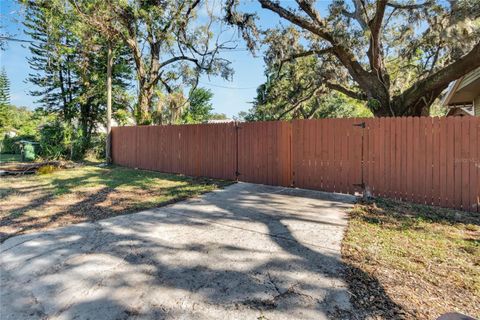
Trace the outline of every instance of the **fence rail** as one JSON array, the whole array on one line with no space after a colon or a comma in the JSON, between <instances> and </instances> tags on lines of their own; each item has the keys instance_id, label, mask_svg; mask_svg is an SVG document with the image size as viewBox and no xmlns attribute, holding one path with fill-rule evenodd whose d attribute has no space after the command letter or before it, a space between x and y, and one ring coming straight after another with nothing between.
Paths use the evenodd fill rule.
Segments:
<instances>
[{"instance_id":1,"label":"fence rail","mask_svg":"<svg viewBox=\"0 0 480 320\"><path fill-rule=\"evenodd\" d=\"M367 188L373 195L470 211L480 211L480 118L468 117L432 118L428 117L416 118L335 119L305 120L218 124L116 127L112 131L112 153L114 164L158 171L258 183L306 188L333 192L352 193Z\"/></svg>"}]
</instances>

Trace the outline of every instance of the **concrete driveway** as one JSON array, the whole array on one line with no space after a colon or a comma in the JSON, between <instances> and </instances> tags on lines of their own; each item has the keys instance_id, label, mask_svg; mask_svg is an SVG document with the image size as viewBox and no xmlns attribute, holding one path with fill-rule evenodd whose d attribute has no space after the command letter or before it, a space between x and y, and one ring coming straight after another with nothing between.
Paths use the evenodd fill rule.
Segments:
<instances>
[{"instance_id":1,"label":"concrete driveway","mask_svg":"<svg viewBox=\"0 0 480 320\"><path fill-rule=\"evenodd\" d=\"M252 319L299 319L350 318L351 310L347 288L341 277L340 244L347 221L345 211L353 201L353 197L336 195L312 191L239 183L221 190L169 206L112 218L93 223L84 223L45 232L10 238L1 245L1 278L0 319Z\"/></svg>"}]
</instances>

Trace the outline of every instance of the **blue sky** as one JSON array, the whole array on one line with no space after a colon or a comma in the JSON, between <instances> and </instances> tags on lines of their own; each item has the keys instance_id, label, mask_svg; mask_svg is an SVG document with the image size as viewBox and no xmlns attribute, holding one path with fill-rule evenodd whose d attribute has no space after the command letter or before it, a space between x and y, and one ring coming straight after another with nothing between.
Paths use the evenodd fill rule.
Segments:
<instances>
[{"instance_id":1,"label":"blue sky","mask_svg":"<svg viewBox=\"0 0 480 320\"><path fill-rule=\"evenodd\" d=\"M256 87L265 81L263 59L260 54L256 57L246 50L236 50L232 52L226 52L221 55L231 61L235 72L232 81L226 81L220 77L200 78L200 86L211 89L214 94L213 101L215 112L224 113L231 117L235 115L240 111L247 111L251 106L251 102L256 94ZM11 83L11 102L17 106L36 107L35 98L27 94L33 87L26 80L30 71L27 60L30 54L26 44L15 42L9 42L5 51L0 51L0 65L5 68ZM3 30L18 38L29 39L23 32L21 8L15 0L0 0L0 11ZM242 7L250 12L257 11L262 25L275 25L279 20L274 14L260 8L256 1L247 0L242 2ZM237 48L245 48L245 44L241 40ZM319 6L325 6L329 1L322 1ZM233 30L231 32L237 35L237 31Z\"/></svg>"}]
</instances>

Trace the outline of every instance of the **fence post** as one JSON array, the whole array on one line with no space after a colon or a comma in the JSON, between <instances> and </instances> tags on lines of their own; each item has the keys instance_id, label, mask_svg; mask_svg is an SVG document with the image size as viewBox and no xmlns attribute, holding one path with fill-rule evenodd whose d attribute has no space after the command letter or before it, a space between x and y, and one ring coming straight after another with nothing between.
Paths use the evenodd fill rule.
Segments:
<instances>
[{"instance_id":1,"label":"fence post","mask_svg":"<svg viewBox=\"0 0 480 320\"><path fill-rule=\"evenodd\" d=\"M363 122L355 124L352 126L356 126L361 128L361 159L360 163L361 169L361 180L360 184L357 183L352 185L360 187L362 189L362 193L364 198L368 198L370 195L366 194L368 193L366 189L364 178L364 130L366 127L366 123L364 120Z\"/></svg>"},{"instance_id":2,"label":"fence post","mask_svg":"<svg viewBox=\"0 0 480 320\"><path fill-rule=\"evenodd\" d=\"M239 132L240 128L239 123L238 121L235 121L235 134L236 146L235 159L236 163L235 174L235 178L237 182L240 174L239 171Z\"/></svg>"}]
</instances>

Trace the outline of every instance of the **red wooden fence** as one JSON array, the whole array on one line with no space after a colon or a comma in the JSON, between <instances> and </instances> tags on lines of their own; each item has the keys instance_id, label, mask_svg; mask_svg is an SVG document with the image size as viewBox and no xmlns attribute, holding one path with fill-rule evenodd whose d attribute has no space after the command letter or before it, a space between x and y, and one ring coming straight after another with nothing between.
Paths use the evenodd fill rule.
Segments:
<instances>
[{"instance_id":1,"label":"red wooden fence","mask_svg":"<svg viewBox=\"0 0 480 320\"><path fill-rule=\"evenodd\" d=\"M235 123L229 124L149 126L125 127L112 127L112 155L114 163L125 166L171 173L179 173L192 176L202 176L223 179L235 179L236 155L237 150L236 143L236 128Z\"/></svg>"},{"instance_id":2,"label":"red wooden fence","mask_svg":"<svg viewBox=\"0 0 480 320\"><path fill-rule=\"evenodd\" d=\"M238 129L238 176L239 180L247 182L286 186L291 186L292 182L291 157L291 126L289 122L279 121L273 121L269 122L260 122L240 123Z\"/></svg>"},{"instance_id":3,"label":"red wooden fence","mask_svg":"<svg viewBox=\"0 0 480 320\"><path fill-rule=\"evenodd\" d=\"M480 211L480 118L472 117L463 117L433 118L425 117L423 118L391 118L367 119L365 131L364 166L365 182L374 195L421 203L461 209L468 211Z\"/></svg>"},{"instance_id":4,"label":"red wooden fence","mask_svg":"<svg viewBox=\"0 0 480 320\"><path fill-rule=\"evenodd\" d=\"M429 118L419 118L331 119L244 123L168 126L117 127L112 129L112 154L114 163L130 167L197 176L227 179L237 179L242 181L346 193L353 193L362 189L362 183L373 195L471 211L480 211L480 118L473 117Z\"/></svg>"},{"instance_id":5,"label":"red wooden fence","mask_svg":"<svg viewBox=\"0 0 480 320\"><path fill-rule=\"evenodd\" d=\"M343 193L353 193L362 189L358 186L362 181L362 128L354 125L362 120L354 119L331 119L327 120L297 120L293 121L292 149L293 161L294 185L298 187Z\"/></svg>"}]
</instances>

